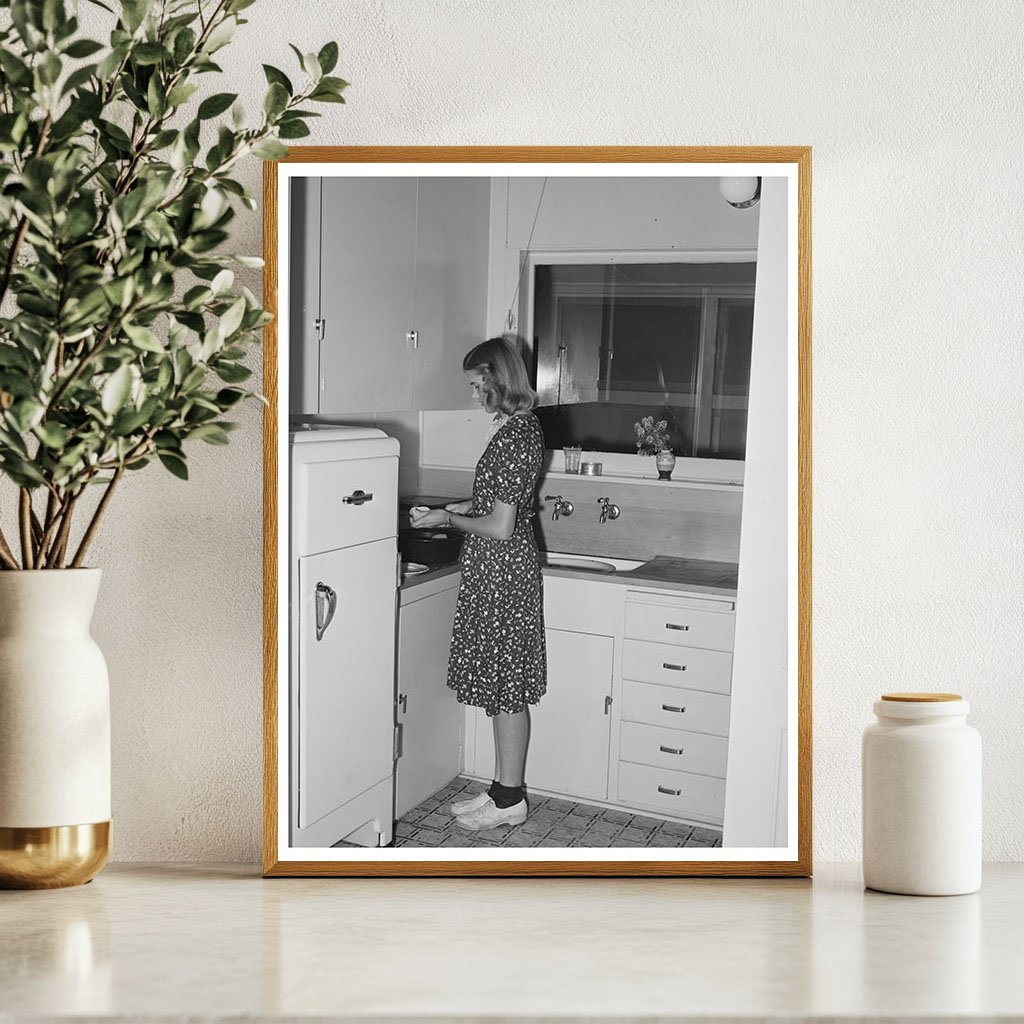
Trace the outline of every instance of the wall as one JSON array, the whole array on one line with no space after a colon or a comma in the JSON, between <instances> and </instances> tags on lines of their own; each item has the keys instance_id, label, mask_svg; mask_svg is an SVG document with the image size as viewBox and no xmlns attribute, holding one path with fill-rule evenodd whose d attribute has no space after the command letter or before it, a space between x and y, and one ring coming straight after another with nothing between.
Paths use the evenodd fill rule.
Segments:
<instances>
[{"instance_id":1,"label":"wall","mask_svg":"<svg viewBox=\"0 0 1024 1024\"><path fill-rule=\"evenodd\" d=\"M354 83L347 102L312 123L316 144L804 144L814 146L814 578L815 856L821 861L859 858L859 737L876 694L889 688L956 689L968 695L985 742L985 856L1024 860L1024 661L1021 482L1024 477L1021 333L1022 324L1020 163L1024 33L1017 1L932 4L780 0L772 5L680 4L674 0L565 0L553 5L517 0L499 6L483 0L357 4L263 0L245 11L250 23L218 58L226 73L203 83L211 91L236 90L254 110L264 90L261 61L293 70L288 40L308 50L333 37L342 45L341 73ZM110 660L113 699L115 856L119 860L258 860L260 833L261 724L260 419L253 403L228 449L198 446L187 485L153 468L127 482L94 554L106 575L94 632ZM262 228L257 217L241 215L232 249L258 252ZM103 11L83 3L78 14L87 27L103 23ZM243 174L255 188L261 171L253 162ZM258 292L259 276L246 271L244 282Z\"/></svg>"}]
</instances>

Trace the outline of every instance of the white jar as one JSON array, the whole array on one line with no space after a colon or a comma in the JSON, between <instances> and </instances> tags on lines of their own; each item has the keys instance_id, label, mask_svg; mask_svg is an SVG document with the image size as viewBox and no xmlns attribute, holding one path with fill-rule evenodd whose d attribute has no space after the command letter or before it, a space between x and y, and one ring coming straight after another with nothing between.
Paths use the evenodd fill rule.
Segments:
<instances>
[{"instance_id":1,"label":"white jar","mask_svg":"<svg viewBox=\"0 0 1024 1024\"><path fill-rule=\"evenodd\" d=\"M886 694L873 705L878 722L865 729L862 748L863 865L865 887L888 892L915 895L956 895L977 892L981 883L981 740L977 731L966 724L969 703L956 694L920 693Z\"/></svg>"}]
</instances>

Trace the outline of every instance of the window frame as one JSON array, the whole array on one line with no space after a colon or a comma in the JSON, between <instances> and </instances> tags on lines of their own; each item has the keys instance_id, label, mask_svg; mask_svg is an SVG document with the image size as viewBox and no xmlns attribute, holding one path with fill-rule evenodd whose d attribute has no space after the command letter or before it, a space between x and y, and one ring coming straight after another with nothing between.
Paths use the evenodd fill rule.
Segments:
<instances>
[{"instance_id":1,"label":"window frame","mask_svg":"<svg viewBox=\"0 0 1024 1024\"><path fill-rule=\"evenodd\" d=\"M604 250L538 249L520 250L520 296L518 321L521 328L520 332L532 361L535 357L534 346L535 277L537 266L693 263L757 263L758 248L717 250L705 249L634 250L628 249ZM678 457L675 479L713 480L742 484L745 460L712 458ZM617 466L629 467L622 471L627 475L638 475L628 460L641 460L643 456L598 451L607 471L614 474ZM714 286L715 298L722 297L729 291L753 297L756 290L756 286L745 291L744 286L733 284ZM703 374L713 373L713 359L708 359L703 346L699 355L698 373L703 394ZM708 303L705 297L702 316L717 315L717 302L713 314L709 314ZM698 410L698 427L703 427L703 413ZM706 397L711 401L710 389Z\"/></svg>"}]
</instances>

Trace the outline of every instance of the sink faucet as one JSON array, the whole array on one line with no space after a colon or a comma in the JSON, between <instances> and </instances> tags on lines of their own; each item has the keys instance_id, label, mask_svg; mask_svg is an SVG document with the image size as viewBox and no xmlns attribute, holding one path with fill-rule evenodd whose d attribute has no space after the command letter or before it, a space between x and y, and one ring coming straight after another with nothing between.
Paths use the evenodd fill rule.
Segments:
<instances>
[{"instance_id":1,"label":"sink faucet","mask_svg":"<svg viewBox=\"0 0 1024 1024\"><path fill-rule=\"evenodd\" d=\"M554 500L555 503L552 512L552 520L557 521L562 514L567 517L573 515L574 507L571 501L565 499L560 495L554 496L550 495L546 495L544 500Z\"/></svg>"},{"instance_id":2,"label":"sink faucet","mask_svg":"<svg viewBox=\"0 0 1024 1024\"><path fill-rule=\"evenodd\" d=\"M620 515L620 510L618 506L609 502L609 497L602 497L597 500L601 507L599 522L603 524L609 519L616 520Z\"/></svg>"}]
</instances>

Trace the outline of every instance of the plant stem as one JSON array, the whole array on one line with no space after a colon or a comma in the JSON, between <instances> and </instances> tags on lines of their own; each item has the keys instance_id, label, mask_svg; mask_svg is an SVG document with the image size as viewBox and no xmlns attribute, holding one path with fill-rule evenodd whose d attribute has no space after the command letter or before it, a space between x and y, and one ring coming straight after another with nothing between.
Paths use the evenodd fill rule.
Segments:
<instances>
[{"instance_id":1,"label":"plant stem","mask_svg":"<svg viewBox=\"0 0 1024 1024\"><path fill-rule=\"evenodd\" d=\"M53 546L46 562L46 568L62 568L62 563L67 544L73 514L78 495L77 493L67 501L60 518L60 528Z\"/></svg>"},{"instance_id":2,"label":"plant stem","mask_svg":"<svg viewBox=\"0 0 1024 1024\"><path fill-rule=\"evenodd\" d=\"M85 554L93 539L100 522L107 508L118 483L123 475L124 469L123 464L116 471L108 484L104 493L94 513L71 564L71 568L77 568L81 566Z\"/></svg>"},{"instance_id":3,"label":"plant stem","mask_svg":"<svg viewBox=\"0 0 1024 1024\"><path fill-rule=\"evenodd\" d=\"M22 486L20 490L20 507L19 511L20 533L22 552L22 567L28 571L34 568L34 558L31 537L31 516L32 512L30 491Z\"/></svg>"},{"instance_id":4,"label":"plant stem","mask_svg":"<svg viewBox=\"0 0 1024 1024\"><path fill-rule=\"evenodd\" d=\"M20 568L3 534L2 530L0 530L0 560L6 568L17 570Z\"/></svg>"}]
</instances>

